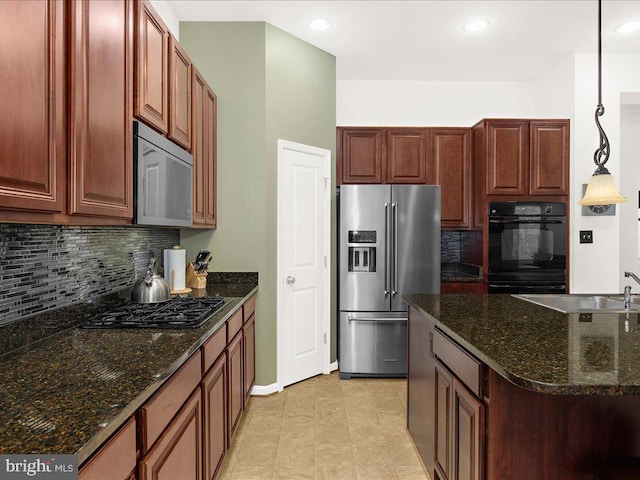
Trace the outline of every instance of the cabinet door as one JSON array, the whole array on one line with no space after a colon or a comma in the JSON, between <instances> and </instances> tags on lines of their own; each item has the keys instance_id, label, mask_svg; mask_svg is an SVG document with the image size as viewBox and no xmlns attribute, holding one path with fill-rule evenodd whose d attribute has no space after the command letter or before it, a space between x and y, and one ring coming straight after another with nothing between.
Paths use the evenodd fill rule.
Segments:
<instances>
[{"instance_id":1,"label":"cabinet door","mask_svg":"<svg viewBox=\"0 0 640 480\"><path fill-rule=\"evenodd\" d=\"M565 120L555 121L551 120L530 121L530 195L567 195L569 182L569 122Z\"/></svg>"},{"instance_id":2,"label":"cabinet door","mask_svg":"<svg viewBox=\"0 0 640 480\"><path fill-rule=\"evenodd\" d=\"M230 447L233 436L237 428L243 409L244 394L243 371L243 336L241 330L229 345L227 349L228 387L228 447Z\"/></svg>"},{"instance_id":3,"label":"cabinet door","mask_svg":"<svg viewBox=\"0 0 640 480\"><path fill-rule=\"evenodd\" d=\"M204 428L203 432L204 442L204 480L211 480L216 476L222 464L227 444L227 411L226 407L227 397L227 373L226 356L222 354L204 378L202 383Z\"/></svg>"},{"instance_id":4,"label":"cabinet door","mask_svg":"<svg viewBox=\"0 0 640 480\"><path fill-rule=\"evenodd\" d=\"M453 378L442 366L437 363L435 365L435 463L439 478L443 480L454 480L451 474L452 462L452 438L451 433L452 398Z\"/></svg>"},{"instance_id":5,"label":"cabinet door","mask_svg":"<svg viewBox=\"0 0 640 480\"><path fill-rule=\"evenodd\" d=\"M169 30L147 0L137 1L136 18L136 68L135 91L135 115L164 134L168 133L168 54Z\"/></svg>"},{"instance_id":6,"label":"cabinet door","mask_svg":"<svg viewBox=\"0 0 640 480\"><path fill-rule=\"evenodd\" d=\"M470 184L471 180L470 171L470 134L469 129L430 129L430 143L427 173L427 184L441 185L441 222L443 228L468 228L470 224Z\"/></svg>"},{"instance_id":7,"label":"cabinet door","mask_svg":"<svg viewBox=\"0 0 640 480\"><path fill-rule=\"evenodd\" d=\"M252 315L243 327L244 355L244 390L245 406L248 401L251 391L255 381L255 315Z\"/></svg>"},{"instance_id":8,"label":"cabinet door","mask_svg":"<svg viewBox=\"0 0 640 480\"><path fill-rule=\"evenodd\" d=\"M201 431L202 424L201 403L201 393L199 387L187 401L153 448L144 456L139 465L139 480L189 479L198 480L202 479L202 454Z\"/></svg>"},{"instance_id":9,"label":"cabinet door","mask_svg":"<svg viewBox=\"0 0 640 480\"><path fill-rule=\"evenodd\" d=\"M192 124L193 137L191 142L192 146L193 164L193 194L192 219L194 224L199 225L205 225L205 207L206 187L205 148L204 144L205 138L205 130L204 101L206 90L206 83L198 70L192 66L192 111L193 115Z\"/></svg>"},{"instance_id":10,"label":"cabinet door","mask_svg":"<svg viewBox=\"0 0 640 480\"><path fill-rule=\"evenodd\" d=\"M204 160L205 166L205 189L206 193L205 198L205 224L209 227L216 228L217 224L217 187L216 183L217 179L217 97L211 88L207 85L204 98L204 116L205 120L204 139L205 156Z\"/></svg>"},{"instance_id":11,"label":"cabinet door","mask_svg":"<svg viewBox=\"0 0 640 480\"><path fill-rule=\"evenodd\" d=\"M174 37L170 34L169 44L169 137L190 151L191 147L191 131L192 125L191 104L192 66L191 61L183 49Z\"/></svg>"},{"instance_id":12,"label":"cabinet door","mask_svg":"<svg viewBox=\"0 0 640 480\"><path fill-rule=\"evenodd\" d=\"M383 147L384 133L383 129L359 128L354 129L338 129L339 134L338 145L338 177L338 183L351 184L383 184Z\"/></svg>"},{"instance_id":13,"label":"cabinet door","mask_svg":"<svg viewBox=\"0 0 640 480\"><path fill-rule=\"evenodd\" d=\"M106 478L117 480L127 480L133 471L135 474L136 460L136 425L135 418L130 418L87 462L82 465L79 472L79 480L102 480Z\"/></svg>"},{"instance_id":14,"label":"cabinet door","mask_svg":"<svg viewBox=\"0 0 640 480\"><path fill-rule=\"evenodd\" d=\"M426 151L427 133L426 129L388 129L386 136L386 183L394 184L422 184L426 183Z\"/></svg>"},{"instance_id":15,"label":"cabinet door","mask_svg":"<svg viewBox=\"0 0 640 480\"><path fill-rule=\"evenodd\" d=\"M487 149L486 169L487 175L487 194L524 195L528 194L527 181L529 174L528 162L529 150L528 122L521 120L492 120L487 123L486 135Z\"/></svg>"},{"instance_id":16,"label":"cabinet door","mask_svg":"<svg viewBox=\"0 0 640 480\"><path fill-rule=\"evenodd\" d=\"M483 467L483 447L484 415L484 405L454 377L452 391L453 399L452 403L453 409L452 435L453 447L452 455L453 465L451 478L458 480L479 480L484 478L482 471Z\"/></svg>"},{"instance_id":17,"label":"cabinet door","mask_svg":"<svg viewBox=\"0 0 640 480\"><path fill-rule=\"evenodd\" d=\"M480 122L471 128L472 146L472 212L471 229L478 230L482 230L484 219L487 214L486 209L486 197L485 190L486 186L485 177L485 173L486 153L484 140L485 136L484 131L484 123Z\"/></svg>"},{"instance_id":18,"label":"cabinet door","mask_svg":"<svg viewBox=\"0 0 640 480\"><path fill-rule=\"evenodd\" d=\"M66 101L63 16L63 0L22 1L0 1L0 28L4 34L0 49L2 64L0 71L0 126L0 150L5 158L0 163L0 208L50 212L64 212L66 203L66 140L65 121Z\"/></svg>"},{"instance_id":19,"label":"cabinet door","mask_svg":"<svg viewBox=\"0 0 640 480\"><path fill-rule=\"evenodd\" d=\"M71 172L70 213L132 219L132 105L133 1L114 0L95 2L69 2L71 16L70 47L70 94L71 98L70 121L70 164Z\"/></svg>"}]
</instances>

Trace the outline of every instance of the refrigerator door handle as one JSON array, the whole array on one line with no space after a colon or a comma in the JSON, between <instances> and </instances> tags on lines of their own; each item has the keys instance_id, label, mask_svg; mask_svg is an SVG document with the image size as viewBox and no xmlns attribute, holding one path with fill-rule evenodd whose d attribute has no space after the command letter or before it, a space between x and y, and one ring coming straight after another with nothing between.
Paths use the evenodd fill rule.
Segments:
<instances>
[{"instance_id":1,"label":"refrigerator door handle","mask_svg":"<svg viewBox=\"0 0 640 480\"><path fill-rule=\"evenodd\" d=\"M405 323L409 320L405 317L393 318L388 318L380 317L374 318L358 317L348 316L347 318L349 322L355 322L388 323Z\"/></svg>"},{"instance_id":2,"label":"refrigerator door handle","mask_svg":"<svg viewBox=\"0 0 640 480\"><path fill-rule=\"evenodd\" d=\"M395 201L392 205L392 217L393 239L393 277L391 286L392 290L392 296L394 296L398 293L397 290L398 266L398 230L397 207L398 204Z\"/></svg>"},{"instance_id":3,"label":"refrigerator door handle","mask_svg":"<svg viewBox=\"0 0 640 480\"><path fill-rule=\"evenodd\" d=\"M386 297L390 294L389 281L390 270L389 265L389 203L386 201L384 205L385 209L385 249L384 256L385 254L384 269L385 267L384 276L384 296Z\"/></svg>"}]
</instances>

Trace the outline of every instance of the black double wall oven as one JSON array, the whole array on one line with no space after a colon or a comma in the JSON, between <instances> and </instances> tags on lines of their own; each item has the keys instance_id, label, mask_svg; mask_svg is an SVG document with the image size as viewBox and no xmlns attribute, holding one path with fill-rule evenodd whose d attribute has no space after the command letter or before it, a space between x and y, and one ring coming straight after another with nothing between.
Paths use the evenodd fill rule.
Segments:
<instances>
[{"instance_id":1,"label":"black double wall oven","mask_svg":"<svg viewBox=\"0 0 640 480\"><path fill-rule=\"evenodd\" d=\"M567 241L566 204L557 202L491 202L489 206L489 233L488 244L489 268L488 273L489 293L566 293Z\"/></svg>"}]
</instances>

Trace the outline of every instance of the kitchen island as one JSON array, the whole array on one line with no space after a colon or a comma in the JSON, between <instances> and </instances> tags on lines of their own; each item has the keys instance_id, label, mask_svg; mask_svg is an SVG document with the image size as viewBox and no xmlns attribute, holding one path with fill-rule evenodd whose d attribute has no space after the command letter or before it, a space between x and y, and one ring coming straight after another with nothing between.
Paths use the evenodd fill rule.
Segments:
<instances>
[{"instance_id":1,"label":"kitchen island","mask_svg":"<svg viewBox=\"0 0 640 480\"><path fill-rule=\"evenodd\" d=\"M0 364L4 372L0 381L0 454L44 453L49 454L76 453L81 465L116 432L124 430L130 422L147 404L152 415L150 402L169 387L169 380L181 372L194 373L199 386L200 371L217 359L208 357L210 352L217 353L227 345L226 338L244 334L247 326L253 328L252 317L243 324L243 310L247 317L253 314L257 289L257 274L230 274L224 283L208 283L206 291L198 295L225 297L225 305L198 328L176 329L85 329L80 327L95 315L128 301L127 290L33 316L0 328ZM243 392L233 392L240 405L244 405ZM193 388L177 394L187 397ZM168 411L164 403L160 417ZM250 347L236 351L249 353ZM199 399L199 389L192 397ZM132 453L135 462L137 456L135 448ZM146 439L150 434L141 430ZM233 360L229 354L228 365ZM252 311L247 310L250 303Z\"/></svg>"},{"instance_id":2,"label":"kitchen island","mask_svg":"<svg viewBox=\"0 0 640 480\"><path fill-rule=\"evenodd\" d=\"M640 329L638 313L620 314L590 313L566 314L507 295L403 295L409 307L408 428L426 467L433 479L546 480L597 479L600 471L618 459L640 456Z\"/></svg>"}]
</instances>

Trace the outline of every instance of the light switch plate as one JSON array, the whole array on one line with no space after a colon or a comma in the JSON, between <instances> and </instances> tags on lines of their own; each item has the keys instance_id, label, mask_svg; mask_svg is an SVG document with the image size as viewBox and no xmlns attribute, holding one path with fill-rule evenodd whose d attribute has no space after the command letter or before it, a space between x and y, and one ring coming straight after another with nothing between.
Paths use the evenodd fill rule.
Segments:
<instances>
[{"instance_id":1,"label":"light switch plate","mask_svg":"<svg viewBox=\"0 0 640 480\"><path fill-rule=\"evenodd\" d=\"M592 206L582 206L582 216L615 216L616 208L615 203L610 205ZM583 197L586 190L587 184L582 184L582 195Z\"/></svg>"}]
</instances>

